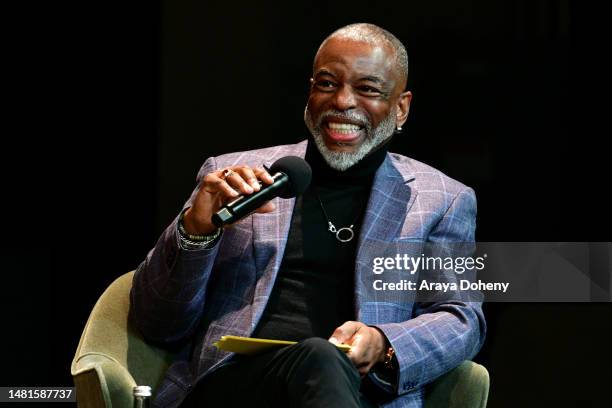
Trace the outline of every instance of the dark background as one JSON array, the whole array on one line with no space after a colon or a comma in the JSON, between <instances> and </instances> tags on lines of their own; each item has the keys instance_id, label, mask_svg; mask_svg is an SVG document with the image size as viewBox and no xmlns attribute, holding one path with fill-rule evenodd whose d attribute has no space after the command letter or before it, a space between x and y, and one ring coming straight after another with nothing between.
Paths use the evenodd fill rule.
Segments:
<instances>
[{"instance_id":1,"label":"dark background","mask_svg":"<svg viewBox=\"0 0 612 408\"><path fill-rule=\"evenodd\" d=\"M100 294L116 277L137 267L192 190L197 170L207 157L226 152L297 142L307 135L302 119L312 59L321 40L337 27L354 22L373 22L391 31L406 44L410 59L409 87L415 96L403 135L393 142L392 150L425 162L476 189L479 208L477 238L481 241L610 241L608 190L609 164L603 139L608 138L605 12L565 0L379 2L300 2L252 5L247 3L155 0L144 2L97 2L32 5L4 19L19 18L7 37L7 118L2 153L4 196L2 254L2 315L5 349L0 385L71 385L70 362L89 312ZM608 405L612 308L610 304L485 304L489 327L487 342L476 360L487 367L491 375L490 407L545 406L582 407Z\"/></svg>"}]
</instances>

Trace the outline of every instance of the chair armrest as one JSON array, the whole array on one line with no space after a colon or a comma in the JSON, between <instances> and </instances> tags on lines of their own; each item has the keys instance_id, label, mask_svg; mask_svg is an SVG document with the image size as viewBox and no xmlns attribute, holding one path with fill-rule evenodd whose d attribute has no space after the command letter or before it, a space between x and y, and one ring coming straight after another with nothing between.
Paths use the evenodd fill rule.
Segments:
<instances>
[{"instance_id":1,"label":"chair armrest","mask_svg":"<svg viewBox=\"0 0 612 408\"><path fill-rule=\"evenodd\" d=\"M485 408L487 403L489 388L489 375L487 369L481 365L466 360L456 368L445 374L429 385L427 387L425 402L425 408L439 408L443 407L452 408Z\"/></svg>"},{"instance_id":2,"label":"chair armrest","mask_svg":"<svg viewBox=\"0 0 612 408\"><path fill-rule=\"evenodd\" d=\"M78 406L93 407L132 407L132 388L137 385L149 385L155 390L174 356L171 352L154 346L146 342L133 325L129 317L129 296L134 272L130 272L116 279L99 298L90 315L84 329L72 362L71 369L77 391Z\"/></svg>"},{"instance_id":3,"label":"chair armrest","mask_svg":"<svg viewBox=\"0 0 612 408\"><path fill-rule=\"evenodd\" d=\"M85 355L81 356L74 367L73 376L77 392L76 394L78 406L88 408L121 407L129 407L133 406L132 388L137 385L134 380L127 370L118 362L106 355L95 353Z\"/></svg>"}]
</instances>

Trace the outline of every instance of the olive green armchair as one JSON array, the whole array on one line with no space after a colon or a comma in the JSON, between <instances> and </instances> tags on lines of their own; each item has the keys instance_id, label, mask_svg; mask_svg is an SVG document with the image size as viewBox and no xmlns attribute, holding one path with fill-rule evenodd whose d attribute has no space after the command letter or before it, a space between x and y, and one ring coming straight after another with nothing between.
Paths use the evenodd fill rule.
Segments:
<instances>
[{"instance_id":1,"label":"olive green armchair","mask_svg":"<svg viewBox=\"0 0 612 408\"><path fill-rule=\"evenodd\" d=\"M173 357L172 353L146 343L140 334L128 321L129 295L134 271L117 278L106 290L95 305L85 326L71 366L71 372L75 384L78 407L102 407L129 408L133 406L132 388L137 385L151 385L154 393ZM488 371L482 366L470 361L464 361L461 365L443 376L427 387L425 408L485 408L487 400L489 385Z\"/></svg>"}]
</instances>

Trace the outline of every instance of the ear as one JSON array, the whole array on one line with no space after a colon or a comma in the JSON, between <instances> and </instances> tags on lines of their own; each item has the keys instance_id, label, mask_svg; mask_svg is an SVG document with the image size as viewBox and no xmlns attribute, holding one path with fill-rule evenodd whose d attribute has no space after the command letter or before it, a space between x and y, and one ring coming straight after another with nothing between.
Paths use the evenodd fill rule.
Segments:
<instances>
[{"instance_id":1,"label":"ear","mask_svg":"<svg viewBox=\"0 0 612 408\"><path fill-rule=\"evenodd\" d=\"M411 101L412 97L412 93L409 91L401 93L397 101L396 126L396 127L400 127L406 122L408 115Z\"/></svg>"}]
</instances>

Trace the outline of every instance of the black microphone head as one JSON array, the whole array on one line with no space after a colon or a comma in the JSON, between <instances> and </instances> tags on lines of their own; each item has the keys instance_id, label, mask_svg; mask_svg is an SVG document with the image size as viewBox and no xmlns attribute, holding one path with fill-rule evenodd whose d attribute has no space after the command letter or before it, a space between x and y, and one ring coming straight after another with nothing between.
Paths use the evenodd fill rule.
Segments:
<instances>
[{"instance_id":1,"label":"black microphone head","mask_svg":"<svg viewBox=\"0 0 612 408\"><path fill-rule=\"evenodd\" d=\"M295 156L287 156L281 158L274 162L270 168L270 174L272 175L278 172L281 172L287 175L289 179L289 183L283 192L279 197L286 198L291 198L301 194L308 188L312 178L312 170L309 164L302 158Z\"/></svg>"}]
</instances>

